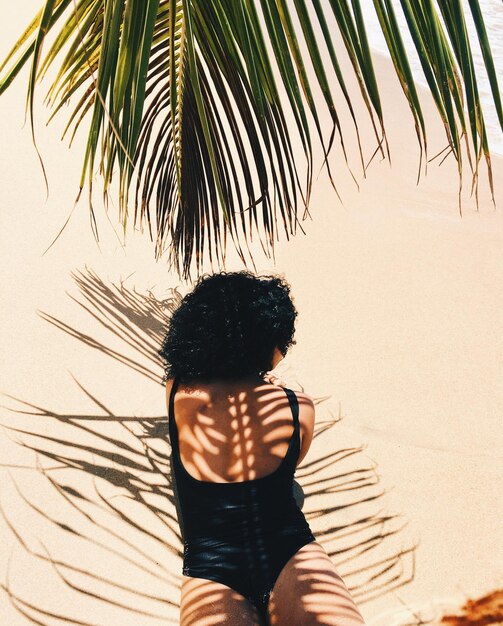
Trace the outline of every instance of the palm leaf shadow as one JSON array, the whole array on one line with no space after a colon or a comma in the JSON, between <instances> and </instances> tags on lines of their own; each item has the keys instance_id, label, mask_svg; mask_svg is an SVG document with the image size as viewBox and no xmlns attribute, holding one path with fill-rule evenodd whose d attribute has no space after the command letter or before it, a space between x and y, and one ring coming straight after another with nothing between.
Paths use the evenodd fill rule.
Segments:
<instances>
[{"instance_id":1,"label":"palm leaf shadow","mask_svg":"<svg viewBox=\"0 0 503 626\"><path fill-rule=\"evenodd\" d=\"M4 394L23 406L8 409L14 421L4 427L8 435L35 457L34 466L8 467L16 506L9 510L0 504L0 512L22 550L56 576L62 593L73 593L85 599L93 618L59 613L57 598L45 598L48 606L35 603L29 589L23 594L9 584L9 570L3 588L16 609L34 624L49 626L63 619L71 624L96 626L95 616L114 613L114 623L122 623L126 612L141 620L142 625L177 623L183 546L178 526L171 477L167 416L141 417L117 414L74 377L76 383L94 407L97 413L59 412ZM334 560L354 597L362 603L399 587L413 580L415 544L404 548L400 543L404 525L398 525L398 515L382 513L379 508L383 496L374 464L369 464L362 446L347 446L300 465L294 492L316 536ZM88 268L85 273L73 274L83 300L72 298L106 330L136 351L134 357L125 357L121 352L44 312L41 317L76 339L154 381L162 383L161 366L157 353L168 318L182 296L175 288L167 299L159 300L149 291L143 295L121 283L110 287ZM325 439L342 417L333 415L326 397L318 399L315 443L323 439L323 450L330 449ZM27 493L30 485L23 484L22 470L30 470L30 484L34 483L33 471L51 497ZM51 540L35 537L22 522L21 518L35 520L37 530L50 533ZM369 503L376 510L369 516Z\"/></svg>"}]
</instances>

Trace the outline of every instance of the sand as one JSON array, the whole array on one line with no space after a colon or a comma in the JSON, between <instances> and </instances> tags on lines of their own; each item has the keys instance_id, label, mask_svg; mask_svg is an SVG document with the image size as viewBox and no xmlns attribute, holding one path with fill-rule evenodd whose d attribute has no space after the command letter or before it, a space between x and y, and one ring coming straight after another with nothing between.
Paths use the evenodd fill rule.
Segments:
<instances>
[{"instance_id":1,"label":"sand","mask_svg":"<svg viewBox=\"0 0 503 626\"><path fill-rule=\"evenodd\" d=\"M278 368L292 387L302 387L317 400L317 437L296 478L304 491L304 512L351 589L369 626L394 626L437 621L459 613L467 598L478 599L502 587L501 504L503 380L500 374L503 354L503 163L494 157L497 210L491 204L482 170L479 211L464 187L463 218L459 216L456 167L447 160L440 169L433 164L416 187L417 147L406 107L386 59L377 58L393 165L376 161L362 180L354 149L349 159L361 186L358 192L342 164L333 169L343 205L322 173L312 194L311 219L301 223L306 233L277 243L276 260L261 258L257 242L257 271L283 273L290 282L299 314L296 346ZM117 209L111 204L108 220L96 195L101 250L94 243L85 202L79 204L59 241L42 257L72 208L80 173L83 138L79 136L71 153L58 141L63 120L45 130L46 111L38 105L38 135L51 187L48 201L28 128L23 129L24 84L19 83L0 100L0 132L3 139L0 199L2 207L1 277L4 297L1 332L3 350L1 415L0 622L11 625L71 623L149 626L177 623L180 547L166 467L166 433L157 427L165 411L160 368L152 356L166 315L187 287L155 260L146 235L129 230L125 250L112 229ZM0 27L7 41L29 19L36 3L28 3ZM430 155L445 146L429 100L423 95L430 127ZM227 270L240 267L231 254Z\"/></svg>"}]
</instances>

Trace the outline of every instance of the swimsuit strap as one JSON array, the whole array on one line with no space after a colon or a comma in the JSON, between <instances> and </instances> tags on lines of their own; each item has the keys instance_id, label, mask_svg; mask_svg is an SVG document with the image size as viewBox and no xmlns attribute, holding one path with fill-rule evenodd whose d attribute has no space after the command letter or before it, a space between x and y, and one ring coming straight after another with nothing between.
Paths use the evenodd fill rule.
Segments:
<instances>
[{"instance_id":1,"label":"swimsuit strap","mask_svg":"<svg viewBox=\"0 0 503 626\"><path fill-rule=\"evenodd\" d=\"M287 395L293 417L294 425L294 435L298 434L300 430L299 413L299 406L298 399L295 393L291 388L284 387L283 388Z\"/></svg>"}]
</instances>

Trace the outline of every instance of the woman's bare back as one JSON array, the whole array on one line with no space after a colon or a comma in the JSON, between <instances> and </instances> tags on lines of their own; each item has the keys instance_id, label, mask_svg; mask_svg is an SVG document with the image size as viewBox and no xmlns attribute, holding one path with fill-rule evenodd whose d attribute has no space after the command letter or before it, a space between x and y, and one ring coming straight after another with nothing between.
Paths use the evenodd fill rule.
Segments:
<instances>
[{"instance_id":1,"label":"woman's bare back","mask_svg":"<svg viewBox=\"0 0 503 626\"><path fill-rule=\"evenodd\" d=\"M186 386L180 383L175 395L174 410L178 430L180 456L185 469L194 479L211 482L239 482L257 479L272 473L278 468L287 451L293 432L293 424L291 410L286 393L282 387L258 379ZM298 463L305 457L311 443L314 426L314 402L306 393L296 392L299 405L299 418L301 429L301 450ZM168 403L172 385L171 379L166 386L166 399Z\"/></svg>"}]
</instances>

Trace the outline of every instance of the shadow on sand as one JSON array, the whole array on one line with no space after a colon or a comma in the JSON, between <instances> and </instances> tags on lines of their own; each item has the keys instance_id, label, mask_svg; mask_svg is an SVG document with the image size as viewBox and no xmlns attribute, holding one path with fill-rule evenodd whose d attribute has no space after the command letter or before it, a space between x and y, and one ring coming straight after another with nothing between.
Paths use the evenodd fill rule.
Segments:
<instances>
[{"instance_id":1,"label":"shadow on sand","mask_svg":"<svg viewBox=\"0 0 503 626\"><path fill-rule=\"evenodd\" d=\"M101 398L75 380L96 411L85 414L69 410L61 413L3 393L21 406L8 408L3 429L35 460L33 466L4 466L10 478L3 487L9 492L0 511L12 534L13 548L0 585L17 611L32 623L47 626L64 623L86 626L101 624L177 624L181 575L182 543L177 522L169 459L168 423L165 415L142 417L118 414ZM295 494L318 541L323 544L358 605L411 582L414 576L415 545L402 546L404 524L398 515L383 512L385 491L380 487L375 465L365 454L363 444L335 449L297 468ZM151 293L141 294L123 284L109 286L87 267L84 273L72 274L80 292L80 299L73 298L117 342L118 337L127 347L128 356L47 313L40 313L44 319L82 343L155 382L162 383L162 368L157 354L168 318L182 297L175 288L166 299L159 300ZM333 416L327 397L317 399L317 422L313 446L323 440L323 451L335 448L330 438L342 416ZM32 589L36 583L31 571L44 578L58 594L38 600ZM31 563L22 583L12 583L10 574L21 549L23 564Z\"/></svg>"}]
</instances>

